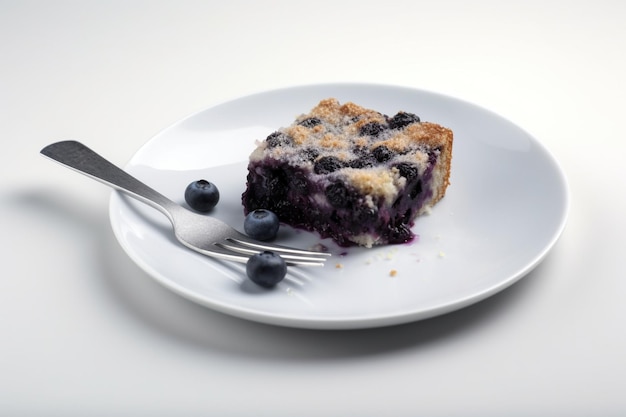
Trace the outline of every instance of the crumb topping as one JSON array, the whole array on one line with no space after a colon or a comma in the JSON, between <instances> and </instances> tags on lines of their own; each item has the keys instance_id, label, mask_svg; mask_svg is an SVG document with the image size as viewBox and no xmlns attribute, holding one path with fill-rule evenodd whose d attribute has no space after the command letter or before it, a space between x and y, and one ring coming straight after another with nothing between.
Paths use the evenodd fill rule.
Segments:
<instances>
[{"instance_id":1,"label":"crumb topping","mask_svg":"<svg viewBox=\"0 0 626 417\"><path fill-rule=\"evenodd\" d=\"M325 148L344 149L349 147L349 142L344 137L330 133L326 133L328 134L323 135L319 141L319 145Z\"/></svg>"},{"instance_id":2,"label":"crumb topping","mask_svg":"<svg viewBox=\"0 0 626 417\"><path fill-rule=\"evenodd\" d=\"M381 196L387 202L392 203L396 195L398 189L404 187L405 179L397 175L397 170L388 171L382 168L366 170L351 169L346 170L346 176L361 194Z\"/></svg>"},{"instance_id":3,"label":"crumb topping","mask_svg":"<svg viewBox=\"0 0 626 417\"><path fill-rule=\"evenodd\" d=\"M296 145L301 145L305 143L308 139L311 133L306 127L297 125L293 126L286 130L287 134L293 139Z\"/></svg>"}]
</instances>

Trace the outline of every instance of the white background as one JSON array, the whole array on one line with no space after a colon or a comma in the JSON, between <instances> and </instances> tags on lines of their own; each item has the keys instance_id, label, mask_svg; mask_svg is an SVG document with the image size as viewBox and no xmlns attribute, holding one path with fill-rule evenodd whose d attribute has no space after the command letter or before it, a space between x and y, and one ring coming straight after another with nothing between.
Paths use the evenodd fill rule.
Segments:
<instances>
[{"instance_id":1,"label":"white background","mask_svg":"<svg viewBox=\"0 0 626 417\"><path fill-rule=\"evenodd\" d=\"M96 416L100 415L167 416L337 416L468 416L625 415L626 374L626 268L623 260L626 212L623 115L626 96L626 3L618 1L331 1L0 1L0 121L2 146L0 176L0 416ZM373 82L420 88L455 96L499 113L537 137L559 160L568 178L572 198L568 225L553 251L535 271L506 291L476 305L441 317L398 327L344 332L286 329L247 322L210 311L167 291L134 264L118 246L108 222L108 188L49 162L37 154L44 145L60 139L80 139L121 166L157 132L184 117L212 105L253 92L294 85L337 81Z\"/></svg>"}]
</instances>

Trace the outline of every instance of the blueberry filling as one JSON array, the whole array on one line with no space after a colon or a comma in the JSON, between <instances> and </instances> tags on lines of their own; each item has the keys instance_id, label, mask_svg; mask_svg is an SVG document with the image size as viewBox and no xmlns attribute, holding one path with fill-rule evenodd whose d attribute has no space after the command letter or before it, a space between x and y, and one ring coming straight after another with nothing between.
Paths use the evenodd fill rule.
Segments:
<instances>
[{"instance_id":1,"label":"blueberry filling","mask_svg":"<svg viewBox=\"0 0 626 417\"><path fill-rule=\"evenodd\" d=\"M357 192L340 180L336 179L324 185L314 177L308 176L305 170L276 160L268 160L249 164L248 187L242 198L246 214L261 207L273 211L281 221L294 227L319 233L322 238L331 238L343 247L355 245L353 238L363 235L370 235L392 244L409 242L414 236L411 230L416 213L432 195L432 190L424 185L430 183L433 165L437 157L436 152L429 152L429 165L420 176L417 167L405 162L394 165L400 175L406 178L405 191L400 192L395 202L390 206L378 200L372 207L372 202L364 199ZM318 204L320 194L328 201L328 205Z\"/></svg>"}]
</instances>

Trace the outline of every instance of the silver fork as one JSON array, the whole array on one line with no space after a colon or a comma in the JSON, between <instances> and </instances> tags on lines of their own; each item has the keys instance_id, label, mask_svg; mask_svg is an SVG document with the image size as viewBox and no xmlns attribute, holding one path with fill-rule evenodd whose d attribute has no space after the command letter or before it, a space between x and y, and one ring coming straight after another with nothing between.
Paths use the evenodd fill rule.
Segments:
<instances>
[{"instance_id":1,"label":"silver fork","mask_svg":"<svg viewBox=\"0 0 626 417\"><path fill-rule=\"evenodd\" d=\"M221 221L209 216L197 214L177 204L113 164L79 142L75 141L61 141L47 146L41 150L41 154L72 169L125 193L132 197L153 207L165 214L172 224L176 238L187 247L208 256L243 263L247 262L249 257L263 250L273 251L281 256L288 265L309 266L322 266L330 254L322 252L304 250L262 242L250 238Z\"/></svg>"}]
</instances>

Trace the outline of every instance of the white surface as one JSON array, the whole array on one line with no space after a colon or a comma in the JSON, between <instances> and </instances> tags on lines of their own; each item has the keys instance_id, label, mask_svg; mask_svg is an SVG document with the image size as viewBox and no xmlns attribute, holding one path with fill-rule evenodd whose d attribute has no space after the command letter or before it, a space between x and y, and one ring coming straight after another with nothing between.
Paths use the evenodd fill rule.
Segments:
<instances>
[{"instance_id":1,"label":"white surface","mask_svg":"<svg viewBox=\"0 0 626 417\"><path fill-rule=\"evenodd\" d=\"M262 2L125 1L89 2L7 1L0 3L0 111L3 146L0 180L0 214L3 272L0 282L0 414L9 416L162 415L278 416L341 415L378 416L625 415L626 351L625 319L626 265L623 261L626 205L622 116L625 99L626 3L618 1L516 1L435 2L320 1L313 4L290 1ZM295 330L262 325L212 312L164 289L132 262L116 242L108 220L109 189L41 158L37 151L55 139L80 139L122 165L152 136L179 119L216 103L251 92L292 85L334 81L357 81L404 85L459 97L501 114L541 141L563 165L571 190L571 209L566 230L548 258L527 277L500 294L461 311L416 323L374 330L330 331Z\"/></svg>"},{"instance_id":2,"label":"white surface","mask_svg":"<svg viewBox=\"0 0 626 417\"><path fill-rule=\"evenodd\" d=\"M286 279L271 290L260 290L246 278L244 266L221 262L193 253L173 239L171 227L165 216L118 194L113 195L110 211L114 233L127 253L147 272L173 291L218 311L259 322L311 329L344 329L367 328L401 324L447 313L480 301L510 286L534 268L546 255L562 232L568 209L567 184L557 162L535 139L506 120L466 102L421 90L366 84L332 84L312 85L276 90L239 98L202 111L171 126L144 145L126 166L129 172L184 206L183 192L187 184L201 177L213 182L221 189L220 203L211 214L242 231L243 213L241 194L245 189L248 156L263 139L278 127L288 125L295 107L306 112L324 98L334 97L344 103L351 101L392 114L403 108L418 113L423 120L436 121L454 130L455 138L451 183L445 199L433 209L432 214L418 219L414 228L417 238L409 244L365 248L342 248L311 233L296 232L284 226L277 242L303 249L322 244L335 256L322 268L290 268Z\"/></svg>"}]
</instances>

